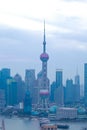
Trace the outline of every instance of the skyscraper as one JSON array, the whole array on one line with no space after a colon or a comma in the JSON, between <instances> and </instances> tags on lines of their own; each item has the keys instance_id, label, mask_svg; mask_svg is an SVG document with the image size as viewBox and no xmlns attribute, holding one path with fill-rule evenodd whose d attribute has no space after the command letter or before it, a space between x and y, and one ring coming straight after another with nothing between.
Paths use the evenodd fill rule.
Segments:
<instances>
[{"instance_id":1,"label":"skyscraper","mask_svg":"<svg viewBox=\"0 0 87 130\"><path fill-rule=\"evenodd\" d=\"M41 80L40 93L40 100L44 108L45 107L47 106L49 91L49 81L47 77L47 62L49 58L49 56L46 52L46 42L45 29L45 20L44 22L44 34L43 47L43 52L40 56L40 60L42 61L42 66L41 75L40 73L41 77L40 80L41 78L40 82Z\"/></svg>"},{"instance_id":2,"label":"skyscraper","mask_svg":"<svg viewBox=\"0 0 87 130\"><path fill-rule=\"evenodd\" d=\"M25 81L26 89L30 91L30 93L32 93L35 83L35 70L33 69L27 69L25 73Z\"/></svg>"},{"instance_id":3,"label":"skyscraper","mask_svg":"<svg viewBox=\"0 0 87 130\"><path fill-rule=\"evenodd\" d=\"M17 73L14 77L14 79L17 84L17 103L19 103L23 101L25 92L25 84L23 80L22 82L22 79L20 75L18 74Z\"/></svg>"},{"instance_id":4,"label":"skyscraper","mask_svg":"<svg viewBox=\"0 0 87 130\"><path fill-rule=\"evenodd\" d=\"M62 71L63 70L59 69L57 70L56 71L56 87L63 86L62 80L63 81Z\"/></svg>"},{"instance_id":5,"label":"skyscraper","mask_svg":"<svg viewBox=\"0 0 87 130\"><path fill-rule=\"evenodd\" d=\"M24 104L24 113L28 115L32 114L31 113L32 106L30 93L28 89L25 94L24 102L23 106Z\"/></svg>"},{"instance_id":6,"label":"skyscraper","mask_svg":"<svg viewBox=\"0 0 87 130\"><path fill-rule=\"evenodd\" d=\"M8 68L3 68L0 72L0 88L1 88L5 89L6 92L6 85L7 83L6 84L8 78L9 80L10 77L10 69Z\"/></svg>"},{"instance_id":7,"label":"skyscraper","mask_svg":"<svg viewBox=\"0 0 87 130\"><path fill-rule=\"evenodd\" d=\"M50 96L50 100L51 102L55 102L54 98L56 87L56 82L54 81L51 85L51 89Z\"/></svg>"},{"instance_id":8,"label":"skyscraper","mask_svg":"<svg viewBox=\"0 0 87 130\"><path fill-rule=\"evenodd\" d=\"M86 107L87 105L87 63L85 63L84 66L84 96Z\"/></svg>"},{"instance_id":9,"label":"skyscraper","mask_svg":"<svg viewBox=\"0 0 87 130\"><path fill-rule=\"evenodd\" d=\"M36 85L35 71L34 69L27 69L25 73L25 82L26 90L29 90L32 100L33 105L35 102L36 88L35 84Z\"/></svg>"},{"instance_id":10,"label":"skyscraper","mask_svg":"<svg viewBox=\"0 0 87 130\"><path fill-rule=\"evenodd\" d=\"M1 76L4 78L2 79L6 79L10 77L10 69L8 68L3 68L1 71Z\"/></svg>"},{"instance_id":11,"label":"skyscraper","mask_svg":"<svg viewBox=\"0 0 87 130\"><path fill-rule=\"evenodd\" d=\"M17 84L15 80L13 79L8 79L7 82L7 105L12 105L12 106L17 104Z\"/></svg>"},{"instance_id":12,"label":"skyscraper","mask_svg":"<svg viewBox=\"0 0 87 130\"><path fill-rule=\"evenodd\" d=\"M80 76L77 74L75 77L74 92L75 102L79 102L80 100Z\"/></svg>"},{"instance_id":13,"label":"skyscraper","mask_svg":"<svg viewBox=\"0 0 87 130\"><path fill-rule=\"evenodd\" d=\"M64 95L63 82L63 76L62 72L63 74L62 70L58 69L56 71L56 86L54 98L55 99L55 103L59 106L63 106L64 104Z\"/></svg>"},{"instance_id":14,"label":"skyscraper","mask_svg":"<svg viewBox=\"0 0 87 130\"><path fill-rule=\"evenodd\" d=\"M74 91L73 80L71 79L67 79L66 81L66 85L65 98L65 103L68 104L72 104L74 101L74 93L73 89Z\"/></svg>"},{"instance_id":15,"label":"skyscraper","mask_svg":"<svg viewBox=\"0 0 87 130\"><path fill-rule=\"evenodd\" d=\"M80 76L77 74L75 77L75 83L76 85L80 85Z\"/></svg>"},{"instance_id":16,"label":"skyscraper","mask_svg":"<svg viewBox=\"0 0 87 130\"><path fill-rule=\"evenodd\" d=\"M3 68L0 72L0 89L3 89L5 92L5 99L7 103L7 80L10 79L11 75L10 77L10 69L8 68Z\"/></svg>"}]
</instances>

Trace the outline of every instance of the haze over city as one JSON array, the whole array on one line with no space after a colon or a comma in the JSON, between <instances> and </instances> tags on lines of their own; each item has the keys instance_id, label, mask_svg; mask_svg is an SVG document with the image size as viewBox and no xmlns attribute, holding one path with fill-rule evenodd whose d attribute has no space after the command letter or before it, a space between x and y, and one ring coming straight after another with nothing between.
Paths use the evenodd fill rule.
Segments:
<instances>
[{"instance_id":1,"label":"haze over city","mask_svg":"<svg viewBox=\"0 0 87 130\"><path fill-rule=\"evenodd\" d=\"M46 24L46 33L47 51L50 57L49 61L48 62L48 76L51 81L55 80L55 73L56 69L63 69L64 76L64 80L66 80L66 78L72 78L76 75L77 69L78 67L78 74L80 74L82 84L83 82L83 73L84 65L87 61L87 35L86 37L87 29L87 1L85 0L50 0L43 0L36 0L38 1L32 0L33 1L27 0L14 0L16 1L8 0L4 0L0 2L0 68L11 68L12 75L14 75L18 73L24 77L25 69L30 69L34 68L36 71L36 75L41 69L41 62L39 58L40 55L42 51L43 39L43 22L45 18Z\"/></svg>"}]
</instances>

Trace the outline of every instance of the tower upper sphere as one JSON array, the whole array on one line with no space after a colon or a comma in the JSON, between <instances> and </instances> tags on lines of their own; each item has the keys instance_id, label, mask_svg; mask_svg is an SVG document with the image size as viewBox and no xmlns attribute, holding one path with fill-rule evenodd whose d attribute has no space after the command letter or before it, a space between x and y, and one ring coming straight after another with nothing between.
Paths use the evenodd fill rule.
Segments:
<instances>
[{"instance_id":1,"label":"tower upper sphere","mask_svg":"<svg viewBox=\"0 0 87 130\"><path fill-rule=\"evenodd\" d=\"M44 34L43 47L43 52L40 56L41 61L43 62L47 62L49 58L49 56L46 52L46 42L45 29L45 19L44 21Z\"/></svg>"},{"instance_id":2,"label":"tower upper sphere","mask_svg":"<svg viewBox=\"0 0 87 130\"><path fill-rule=\"evenodd\" d=\"M40 56L41 61L42 61L45 62L43 61L48 61L49 57L49 55L45 52L46 53L42 53Z\"/></svg>"}]
</instances>

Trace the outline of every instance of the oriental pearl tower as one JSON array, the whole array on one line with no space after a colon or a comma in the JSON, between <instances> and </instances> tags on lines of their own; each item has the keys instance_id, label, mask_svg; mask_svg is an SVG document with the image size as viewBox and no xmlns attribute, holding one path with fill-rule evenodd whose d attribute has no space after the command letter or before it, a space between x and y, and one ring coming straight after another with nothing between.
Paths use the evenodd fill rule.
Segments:
<instances>
[{"instance_id":1,"label":"oriental pearl tower","mask_svg":"<svg viewBox=\"0 0 87 130\"><path fill-rule=\"evenodd\" d=\"M43 108L47 108L48 107L49 95L49 79L47 77L47 61L49 60L49 56L46 52L46 42L45 29L45 20L44 22L44 33L43 46L43 52L40 56L40 60L42 61L42 85L40 89L40 100L43 107Z\"/></svg>"}]
</instances>

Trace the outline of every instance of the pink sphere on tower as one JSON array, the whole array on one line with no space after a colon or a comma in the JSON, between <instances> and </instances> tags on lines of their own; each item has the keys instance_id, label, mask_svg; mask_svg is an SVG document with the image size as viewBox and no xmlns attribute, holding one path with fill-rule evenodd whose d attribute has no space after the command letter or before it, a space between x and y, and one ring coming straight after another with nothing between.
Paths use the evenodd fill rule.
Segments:
<instances>
[{"instance_id":1,"label":"pink sphere on tower","mask_svg":"<svg viewBox=\"0 0 87 130\"><path fill-rule=\"evenodd\" d=\"M42 61L45 62L43 61L47 62L49 58L49 55L45 52L46 53L42 53L40 56L41 61Z\"/></svg>"}]
</instances>

